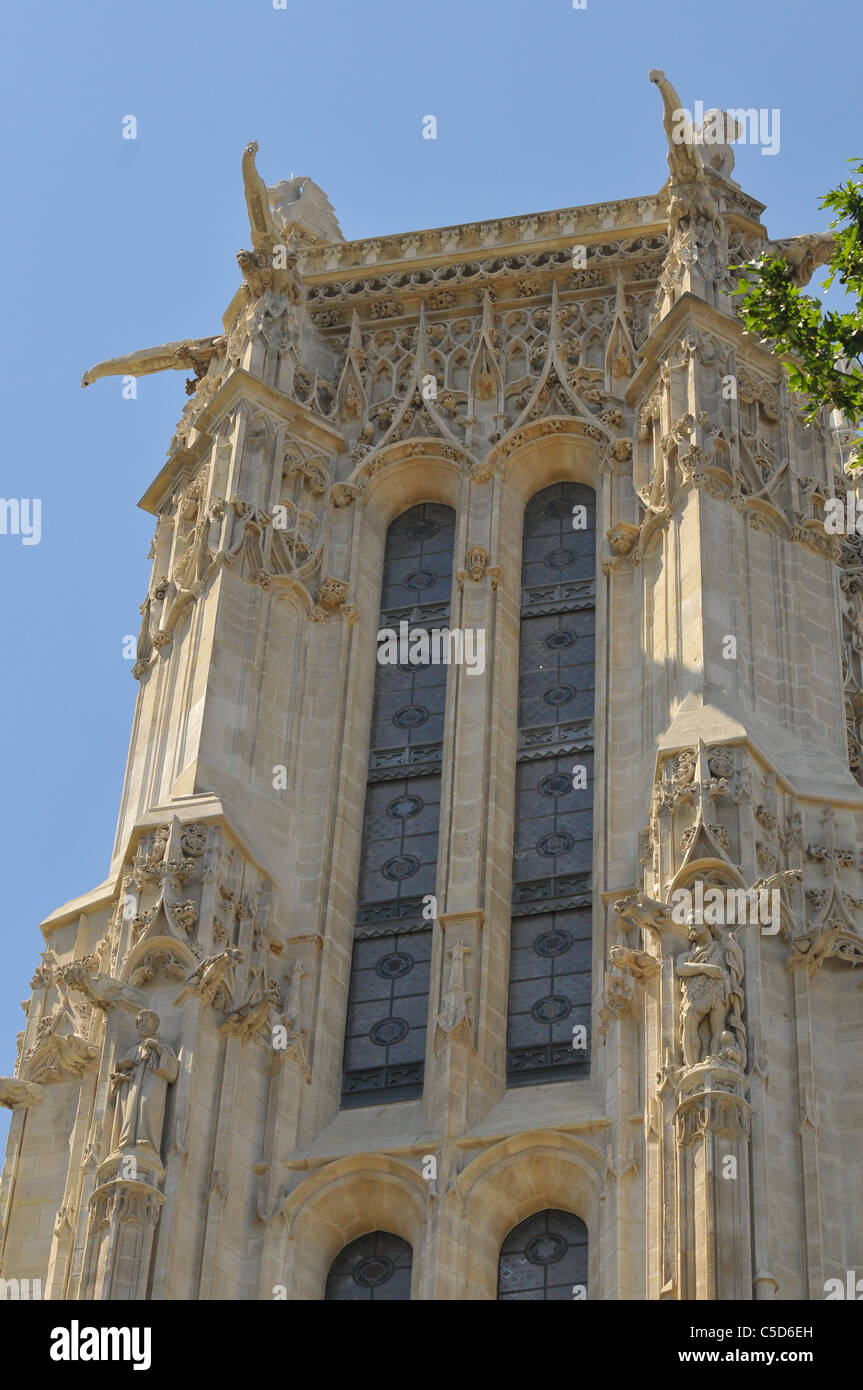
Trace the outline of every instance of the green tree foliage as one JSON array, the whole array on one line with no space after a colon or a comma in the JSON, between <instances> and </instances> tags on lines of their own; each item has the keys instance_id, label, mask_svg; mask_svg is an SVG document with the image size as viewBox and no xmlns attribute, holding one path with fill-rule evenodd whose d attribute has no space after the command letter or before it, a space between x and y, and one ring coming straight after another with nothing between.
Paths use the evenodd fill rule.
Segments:
<instances>
[{"instance_id":1,"label":"green tree foliage","mask_svg":"<svg viewBox=\"0 0 863 1390\"><path fill-rule=\"evenodd\" d=\"M855 423L863 418L863 185L863 162L855 164L854 178L827 193L820 205L836 214L830 228L836 241L824 289L829 288L835 279L857 303L848 313L824 309L819 299L804 293L793 283L787 263L780 257L766 254L750 265L734 267L742 274L737 293L742 295L741 314L746 331L772 341L779 353L792 359L785 363L791 388L809 399L805 414L810 421L821 407L837 408Z\"/></svg>"}]
</instances>

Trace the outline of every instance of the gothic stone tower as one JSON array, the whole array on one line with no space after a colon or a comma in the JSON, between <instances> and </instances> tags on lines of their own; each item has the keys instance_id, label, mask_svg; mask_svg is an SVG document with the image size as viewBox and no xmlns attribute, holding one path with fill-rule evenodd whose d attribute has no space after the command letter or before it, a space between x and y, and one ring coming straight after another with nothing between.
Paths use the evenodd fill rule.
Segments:
<instances>
[{"instance_id":1,"label":"gothic stone tower","mask_svg":"<svg viewBox=\"0 0 863 1390\"><path fill-rule=\"evenodd\" d=\"M0 1081L0 1099L14 1110L2 1186L2 1276L41 1279L49 1299L815 1299L863 1260L860 1230L863 1008L853 967L863 961L860 728L863 712L862 555L824 528L825 503L851 487L826 418L806 427L778 360L740 329L729 268L767 247L761 206L734 181L730 146L669 139L670 178L658 195L346 243L324 193L307 179L265 187L249 145L242 162L252 241L221 334L106 361L83 378L181 367L195 375L167 460L140 502L157 520L134 674L140 687L109 878L48 917L14 1077ZM680 893L753 888L772 895L771 925L676 913ZM817 237L773 244L802 284L824 254ZM680 99L659 73L667 132Z\"/></svg>"}]
</instances>

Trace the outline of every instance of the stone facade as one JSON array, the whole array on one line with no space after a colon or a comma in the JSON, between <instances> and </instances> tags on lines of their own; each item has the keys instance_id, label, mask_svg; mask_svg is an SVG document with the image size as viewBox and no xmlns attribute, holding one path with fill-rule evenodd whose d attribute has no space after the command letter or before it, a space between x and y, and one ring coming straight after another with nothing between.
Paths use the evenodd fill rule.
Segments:
<instances>
[{"instance_id":1,"label":"stone facade","mask_svg":"<svg viewBox=\"0 0 863 1390\"><path fill-rule=\"evenodd\" d=\"M767 246L761 206L733 180L733 150L706 161L696 144L669 142L670 178L658 195L361 241L345 242L325 195L308 179L264 187L250 145L242 160L253 247L237 256L244 280L216 335L103 362L83 378L187 368L189 400L162 469L140 502L157 520L134 676L141 682L110 872L104 884L48 917L14 1077L0 1081L0 1100L14 1110L2 1183L2 1276L42 1280L49 1299L247 1299L387 1296L386 1275L403 1253L401 1298L496 1299L501 1247L525 1219L557 1211L586 1233L584 1280L590 1299L824 1298L825 1281L862 1267L862 1011L853 967L863 961L860 744L863 721L863 562L858 544L825 528L825 503L852 487L829 419L806 425L777 358L740 329L729 268ZM441 795L427 904L358 917L387 529L409 509L434 505L455 514L447 622L486 637L484 669L448 671L439 740L371 758L380 784L436 769ZM429 950L421 1007L427 1040L405 1099L374 1094L409 1070L369 1071L371 1091L343 1102L343 1053L356 942L425 924ZM531 1050L513 1048L510 943L515 901L559 924L585 919L586 1047L571 1073L557 1034L548 1076L506 1076ZM517 777L542 753L592 766L592 850L575 872L514 885ZM519 629L537 613L596 612L595 707L567 724L554 714L523 738L519 685ZM596 565L572 585L522 583L523 516L532 497L561 483L595 499ZM776 928L677 917L674 894L698 886L776 894ZM330 1269L347 1245L374 1232L389 1233L393 1259L366 1245L365 1283ZM800 280L819 260L816 238L775 244ZM567 1241L550 1224L524 1259L548 1270ZM668 127L677 93L656 73Z\"/></svg>"}]
</instances>

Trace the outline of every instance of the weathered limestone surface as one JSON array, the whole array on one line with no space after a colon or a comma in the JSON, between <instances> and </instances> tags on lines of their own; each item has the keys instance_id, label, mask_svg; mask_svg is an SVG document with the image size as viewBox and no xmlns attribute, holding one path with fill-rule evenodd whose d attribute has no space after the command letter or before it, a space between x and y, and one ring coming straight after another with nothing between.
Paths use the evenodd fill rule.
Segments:
<instances>
[{"instance_id":1,"label":"weathered limestone surface","mask_svg":"<svg viewBox=\"0 0 863 1390\"><path fill-rule=\"evenodd\" d=\"M763 207L732 180L733 150L712 160L670 143L670 180L656 196L360 241L344 242L325 194L307 179L265 188L250 145L242 160L253 247L237 256L244 280L216 335L103 362L83 379L180 367L195 373L167 460L140 503L157 521L134 675L141 684L108 879L48 917L14 1077L0 1081L0 1102L14 1109L0 1199L2 1277L42 1279L48 1298L322 1299L330 1263L351 1239L380 1229L412 1245L415 1299L495 1299L500 1243L521 1220L546 1208L575 1213L588 1228L591 1299L823 1298L825 1280L862 1267L863 1008L854 966L863 962L861 727L863 720L863 563L858 542L825 531L825 502L852 487L827 418L807 428L775 356L740 330L728 268L764 248ZM342 1058L360 861L384 543L388 524L409 506L443 502L457 513L451 623L487 633L486 671L449 681L424 1094L402 1103L340 1109ZM506 1089L505 1065L523 508L536 490L565 479L588 485L597 495L596 660L591 1073L576 1080ZM780 887L780 930L673 921L669 906L678 887L747 888L763 879ZM778 243L799 281L802 250ZM656 73L667 119L678 97Z\"/></svg>"}]
</instances>

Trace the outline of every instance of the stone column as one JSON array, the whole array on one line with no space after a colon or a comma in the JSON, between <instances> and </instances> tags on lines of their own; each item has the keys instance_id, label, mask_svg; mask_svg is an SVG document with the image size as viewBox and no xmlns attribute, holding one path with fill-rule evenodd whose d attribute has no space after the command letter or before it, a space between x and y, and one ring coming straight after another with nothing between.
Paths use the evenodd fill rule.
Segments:
<instances>
[{"instance_id":1,"label":"stone column","mask_svg":"<svg viewBox=\"0 0 863 1390\"><path fill-rule=\"evenodd\" d=\"M678 1103L673 1115L676 1156L677 1277L675 1290L679 1300L748 1300L752 1298L749 1168L750 1107L744 1095L747 1083L737 1070L708 1062L687 1072L678 1089Z\"/></svg>"}]
</instances>

